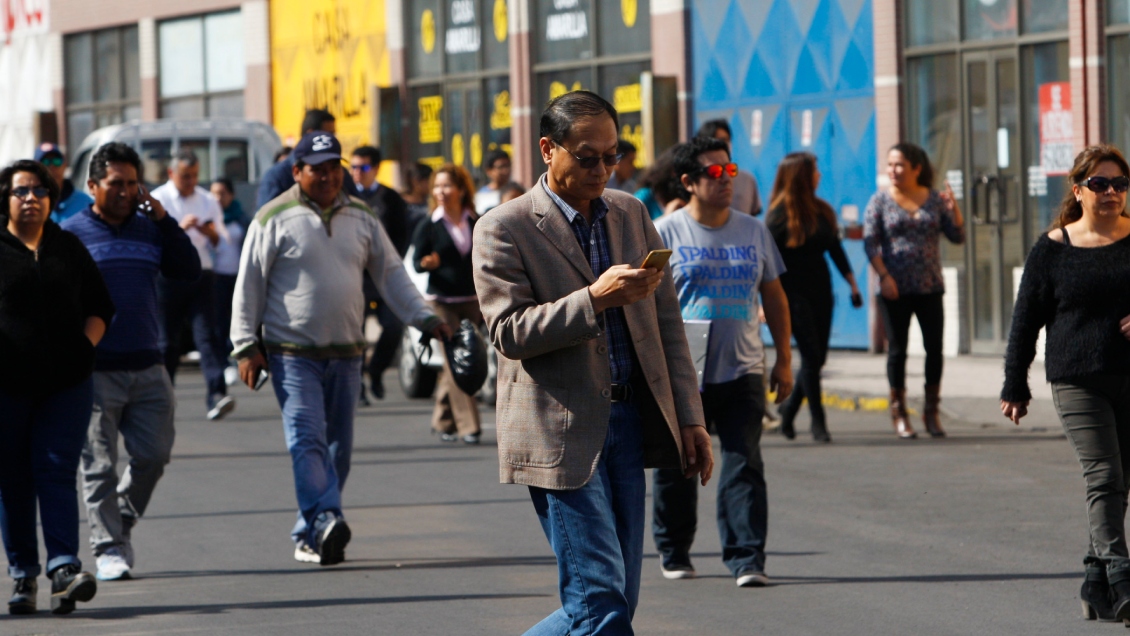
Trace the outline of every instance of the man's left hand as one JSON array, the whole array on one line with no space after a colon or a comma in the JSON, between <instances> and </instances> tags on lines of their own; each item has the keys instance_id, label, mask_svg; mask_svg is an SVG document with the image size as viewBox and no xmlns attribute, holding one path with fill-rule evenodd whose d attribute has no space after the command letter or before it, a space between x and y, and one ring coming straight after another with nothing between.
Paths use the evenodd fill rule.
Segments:
<instances>
[{"instance_id":1,"label":"man's left hand","mask_svg":"<svg viewBox=\"0 0 1130 636\"><path fill-rule=\"evenodd\" d=\"M781 404L792 392L794 382L791 367L791 361L785 360L779 357L771 372L770 381L770 390L776 392L775 404Z\"/></svg>"},{"instance_id":2,"label":"man's left hand","mask_svg":"<svg viewBox=\"0 0 1130 636\"><path fill-rule=\"evenodd\" d=\"M711 477L714 465L711 437L704 426L689 426L680 429L687 466L685 473L686 478L692 478L697 474L701 475L701 485L705 486Z\"/></svg>"},{"instance_id":3,"label":"man's left hand","mask_svg":"<svg viewBox=\"0 0 1130 636\"><path fill-rule=\"evenodd\" d=\"M432 336L442 341L446 341L453 337L454 332L450 325L445 322L440 322L430 332Z\"/></svg>"}]
</instances>

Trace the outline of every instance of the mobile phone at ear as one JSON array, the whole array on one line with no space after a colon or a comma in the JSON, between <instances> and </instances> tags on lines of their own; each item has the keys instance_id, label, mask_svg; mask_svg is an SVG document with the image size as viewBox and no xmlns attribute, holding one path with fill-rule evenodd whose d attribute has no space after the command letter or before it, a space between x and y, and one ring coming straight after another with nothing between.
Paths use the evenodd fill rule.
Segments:
<instances>
[{"instance_id":1,"label":"mobile phone at ear","mask_svg":"<svg viewBox=\"0 0 1130 636\"><path fill-rule=\"evenodd\" d=\"M138 189L138 193L136 201L136 211L140 214L147 216L152 216L153 212L152 204L148 201L148 193L145 187L139 184Z\"/></svg>"},{"instance_id":2,"label":"mobile phone at ear","mask_svg":"<svg viewBox=\"0 0 1130 636\"><path fill-rule=\"evenodd\" d=\"M260 368L257 378L253 387L253 390L258 391L265 385L269 378L269 373L266 368Z\"/></svg>"},{"instance_id":3,"label":"mobile phone at ear","mask_svg":"<svg viewBox=\"0 0 1130 636\"><path fill-rule=\"evenodd\" d=\"M673 251L669 249L660 249L656 250L652 250L645 258L639 269L653 268L659 270L663 269L672 255Z\"/></svg>"}]
</instances>

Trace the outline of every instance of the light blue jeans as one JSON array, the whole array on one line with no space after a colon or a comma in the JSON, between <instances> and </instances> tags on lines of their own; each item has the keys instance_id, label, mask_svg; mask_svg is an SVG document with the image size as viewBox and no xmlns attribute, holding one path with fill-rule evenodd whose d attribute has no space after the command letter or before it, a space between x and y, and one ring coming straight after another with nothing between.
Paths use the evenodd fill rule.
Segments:
<instances>
[{"instance_id":1,"label":"light blue jeans","mask_svg":"<svg viewBox=\"0 0 1130 636\"><path fill-rule=\"evenodd\" d=\"M361 384L361 357L319 360L280 354L270 354L269 361L273 387L282 412L287 447L291 455L299 511L297 521L291 533L294 542L315 545L314 534L330 515L342 516L341 492L349 472L352 446L354 413Z\"/></svg>"},{"instance_id":2,"label":"light blue jeans","mask_svg":"<svg viewBox=\"0 0 1130 636\"><path fill-rule=\"evenodd\" d=\"M631 623L638 601L642 565L646 486L641 423L636 409L629 402L613 402L607 435L597 469L589 483L577 490L549 490L531 487L530 491L536 512L557 559L562 607L526 632L526 636L623 636L633 634Z\"/></svg>"}]
</instances>

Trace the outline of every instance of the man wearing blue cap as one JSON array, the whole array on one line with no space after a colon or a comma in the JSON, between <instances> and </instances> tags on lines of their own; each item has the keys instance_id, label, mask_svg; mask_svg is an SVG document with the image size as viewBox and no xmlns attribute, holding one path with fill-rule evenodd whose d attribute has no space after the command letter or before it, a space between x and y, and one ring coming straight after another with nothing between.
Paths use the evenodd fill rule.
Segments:
<instances>
[{"instance_id":1,"label":"man wearing blue cap","mask_svg":"<svg viewBox=\"0 0 1130 636\"><path fill-rule=\"evenodd\" d=\"M64 221L90 205L94 202L93 198L80 189L76 188L70 179L64 177L67 166L66 158L60 147L53 143L45 142L36 149L34 157L35 161L44 165L59 186L61 191L59 199L50 217L52 221L60 224Z\"/></svg>"},{"instance_id":2,"label":"man wearing blue cap","mask_svg":"<svg viewBox=\"0 0 1130 636\"><path fill-rule=\"evenodd\" d=\"M378 217L364 202L341 191L344 177L340 142L330 133L315 131L304 136L293 152L295 185L261 207L247 232L236 285L231 336L242 380L253 389L262 370L268 369L281 408L288 449L291 455L300 514L292 533L297 561L332 565L341 562L352 534L342 515L341 491L349 472L353 433L353 419L361 384L361 368L364 349L362 275L367 271L384 299L401 320L437 337L451 337L452 331L430 308L412 283Z\"/></svg>"}]
</instances>

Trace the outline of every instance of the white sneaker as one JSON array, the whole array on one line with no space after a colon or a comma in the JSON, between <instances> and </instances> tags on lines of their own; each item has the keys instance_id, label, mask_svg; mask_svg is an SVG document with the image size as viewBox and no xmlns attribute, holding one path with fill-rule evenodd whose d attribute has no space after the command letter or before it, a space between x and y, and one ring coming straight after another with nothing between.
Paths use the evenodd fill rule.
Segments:
<instances>
[{"instance_id":1,"label":"white sneaker","mask_svg":"<svg viewBox=\"0 0 1130 636\"><path fill-rule=\"evenodd\" d=\"M224 374L225 382L228 388L240 383L240 375L237 367L231 366L225 367Z\"/></svg>"},{"instance_id":2,"label":"white sneaker","mask_svg":"<svg viewBox=\"0 0 1130 636\"><path fill-rule=\"evenodd\" d=\"M321 559L320 555L304 542L296 544L294 555L295 561L306 563L320 563Z\"/></svg>"},{"instance_id":3,"label":"white sneaker","mask_svg":"<svg viewBox=\"0 0 1130 636\"><path fill-rule=\"evenodd\" d=\"M97 557L97 572L96 576L98 580L105 581L125 580L131 578L130 573L130 567L119 548L114 547L107 550L101 555Z\"/></svg>"},{"instance_id":4,"label":"white sneaker","mask_svg":"<svg viewBox=\"0 0 1130 636\"><path fill-rule=\"evenodd\" d=\"M739 587L763 587L768 586L770 582L768 578L764 573L750 570L745 570L736 579L736 585Z\"/></svg>"},{"instance_id":5,"label":"white sneaker","mask_svg":"<svg viewBox=\"0 0 1130 636\"><path fill-rule=\"evenodd\" d=\"M213 421L221 419L235 409L236 403L234 399L230 396L225 396L216 402L214 407L207 412L207 419Z\"/></svg>"}]
</instances>

